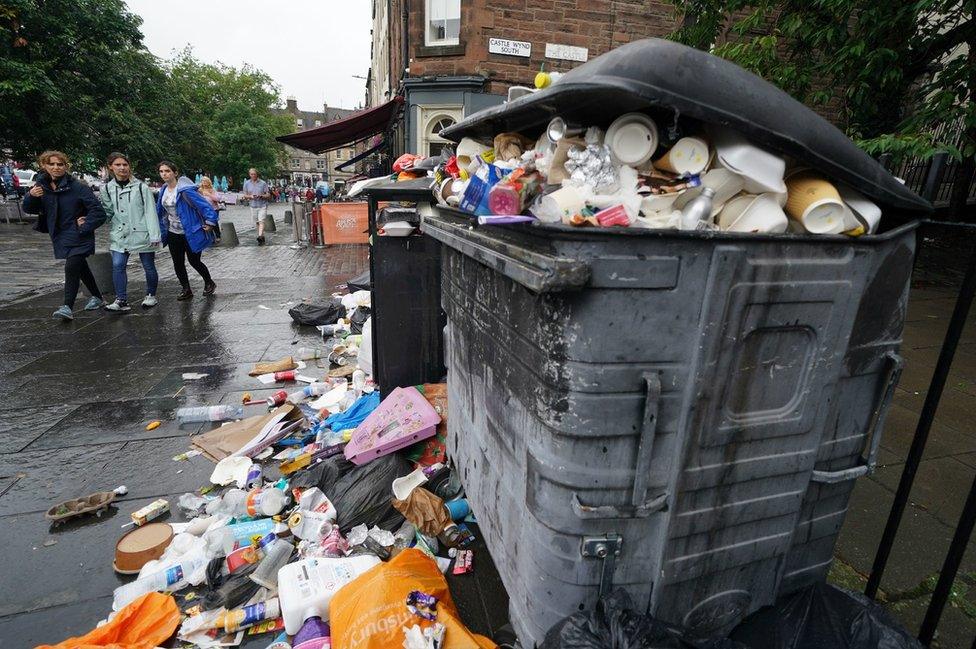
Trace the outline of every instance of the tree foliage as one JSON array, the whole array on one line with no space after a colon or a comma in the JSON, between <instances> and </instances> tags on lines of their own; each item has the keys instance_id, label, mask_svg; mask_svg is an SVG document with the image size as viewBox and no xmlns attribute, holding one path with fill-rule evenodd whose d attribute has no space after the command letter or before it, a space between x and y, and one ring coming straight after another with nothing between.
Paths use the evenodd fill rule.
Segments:
<instances>
[{"instance_id":1,"label":"tree foliage","mask_svg":"<svg viewBox=\"0 0 976 649\"><path fill-rule=\"evenodd\" d=\"M958 158L971 158L976 152L976 111L972 96L975 85L973 58L976 42L976 0L913 0L889 2L874 0L672 0L685 19L672 38L702 49L714 48L714 52L760 74L802 101L815 105L835 104L842 125L870 154L928 155L937 150L947 150ZM939 125L962 123L963 137L957 141L947 136L959 132ZM969 57L958 52L969 45Z\"/></svg>"},{"instance_id":2,"label":"tree foliage","mask_svg":"<svg viewBox=\"0 0 976 649\"><path fill-rule=\"evenodd\" d=\"M0 5L0 138L0 150L8 150L15 159L29 161L44 148L61 148L74 157L79 168L93 172L110 150L120 150L130 155L139 175L154 176L153 166L161 159L172 159L187 173L200 172L242 178L250 165L273 177L284 149L273 138L294 129L292 120L272 113L279 104L279 90L265 73L246 65L241 68L199 62L187 48L168 61L159 61L142 46L141 19L128 11L121 0L4 0Z\"/></svg>"}]
</instances>

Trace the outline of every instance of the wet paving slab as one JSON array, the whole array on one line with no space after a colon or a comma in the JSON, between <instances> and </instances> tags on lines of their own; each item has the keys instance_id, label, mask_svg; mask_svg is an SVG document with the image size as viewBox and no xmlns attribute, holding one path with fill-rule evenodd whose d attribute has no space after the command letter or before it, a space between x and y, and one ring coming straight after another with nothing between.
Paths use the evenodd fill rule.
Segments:
<instances>
[{"instance_id":1,"label":"wet paving slab","mask_svg":"<svg viewBox=\"0 0 976 649\"><path fill-rule=\"evenodd\" d=\"M188 405L201 405L197 403L188 403L186 399L167 397L157 397L118 401L109 401L89 403L78 406L69 414L45 432L30 445L26 450L54 449L144 439L154 439L168 437L181 437L196 433L201 428L201 424L190 424L180 427L176 419L176 409ZM150 431L145 428L154 421L161 422L160 426Z\"/></svg>"},{"instance_id":2,"label":"wet paving slab","mask_svg":"<svg viewBox=\"0 0 976 649\"><path fill-rule=\"evenodd\" d=\"M23 450L42 435L50 428L55 426L77 406L71 405L57 405L48 407L30 408L14 408L0 411L0 454L13 453Z\"/></svg>"}]
</instances>

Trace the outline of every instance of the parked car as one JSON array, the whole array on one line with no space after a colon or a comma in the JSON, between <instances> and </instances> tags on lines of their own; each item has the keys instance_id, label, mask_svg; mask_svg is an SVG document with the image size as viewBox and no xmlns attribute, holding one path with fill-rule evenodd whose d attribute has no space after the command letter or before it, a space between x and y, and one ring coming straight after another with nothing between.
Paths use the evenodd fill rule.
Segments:
<instances>
[{"instance_id":1,"label":"parked car","mask_svg":"<svg viewBox=\"0 0 976 649\"><path fill-rule=\"evenodd\" d=\"M19 193L22 197L30 190L34 183L34 179L37 173L36 171L25 169L18 169L13 172L19 182Z\"/></svg>"}]
</instances>

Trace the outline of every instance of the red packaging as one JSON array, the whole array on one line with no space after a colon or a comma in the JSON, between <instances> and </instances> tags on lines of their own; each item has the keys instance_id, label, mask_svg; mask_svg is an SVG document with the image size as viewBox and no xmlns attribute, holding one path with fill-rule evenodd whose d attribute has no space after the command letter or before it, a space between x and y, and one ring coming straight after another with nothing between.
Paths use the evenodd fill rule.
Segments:
<instances>
[{"instance_id":1,"label":"red packaging","mask_svg":"<svg viewBox=\"0 0 976 649\"><path fill-rule=\"evenodd\" d=\"M274 373L274 379L276 382L291 381L296 381L296 370L288 370L286 371L280 371Z\"/></svg>"},{"instance_id":2,"label":"red packaging","mask_svg":"<svg viewBox=\"0 0 976 649\"><path fill-rule=\"evenodd\" d=\"M268 406L279 406L284 404L287 399L288 393L283 390L279 390L271 395L267 400Z\"/></svg>"},{"instance_id":3,"label":"red packaging","mask_svg":"<svg viewBox=\"0 0 976 649\"><path fill-rule=\"evenodd\" d=\"M600 225L605 227L617 225L618 226L629 226L630 220L623 205L616 205L616 206L602 210L594 215Z\"/></svg>"}]
</instances>

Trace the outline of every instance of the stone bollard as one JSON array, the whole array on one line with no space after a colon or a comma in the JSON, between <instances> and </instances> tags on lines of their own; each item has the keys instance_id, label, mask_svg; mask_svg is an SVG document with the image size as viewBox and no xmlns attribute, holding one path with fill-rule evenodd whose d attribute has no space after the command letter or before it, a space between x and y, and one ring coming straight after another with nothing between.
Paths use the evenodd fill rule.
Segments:
<instances>
[{"instance_id":1,"label":"stone bollard","mask_svg":"<svg viewBox=\"0 0 976 649\"><path fill-rule=\"evenodd\" d=\"M286 210L284 213L284 217L283 221L285 225L294 223L293 222L293 214L291 210Z\"/></svg>"},{"instance_id":2,"label":"stone bollard","mask_svg":"<svg viewBox=\"0 0 976 649\"><path fill-rule=\"evenodd\" d=\"M222 247L233 247L239 245L239 239L236 230L236 225L232 222L226 221L220 223L220 229L221 237L218 244Z\"/></svg>"},{"instance_id":3,"label":"stone bollard","mask_svg":"<svg viewBox=\"0 0 976 649\"><path fill-rule=\"evenodd\" d=\"M111 294L115 294L112 276L112 257L110 252L97 253L87 258L87 262L94 278L97 286L104 296ZM106 296L106 301L111 301Z\"/></svg>"},{"instance_id":4,"label":"stone bollard","mask_svg":"<svg viewBox=\"0 0 976 649\"><path fill-rule=\"evenodd\" d=\"M273 215L269 213L265 215L264 220L265 232L276 232L276 226Z\"/></svg>"}]
</instances>

